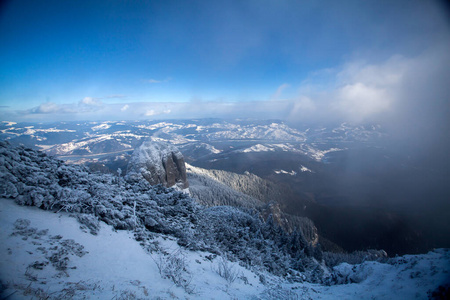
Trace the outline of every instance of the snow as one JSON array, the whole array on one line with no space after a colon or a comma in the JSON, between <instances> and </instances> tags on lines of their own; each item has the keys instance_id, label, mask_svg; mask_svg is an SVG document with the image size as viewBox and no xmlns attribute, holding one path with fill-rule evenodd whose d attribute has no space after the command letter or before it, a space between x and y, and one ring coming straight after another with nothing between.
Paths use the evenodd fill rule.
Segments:
<instances>
[{"instance_id":1,"label":"snow","mask_svg":"<svg viewBox=\"0 0 450 300\"><path fill-rule=\"evenodd\" d=\"M16 285L28 285L32 288L45 290L49 293L60 291L67 287L70 282L75 283L80 282L101 285L98 289L89 291L77 291L78 296L89 292L91 296L111 298L125 290L131 290L143 297L143 289L129 283L133 280L155 284L162 287L170 288L170 285L160 280L154 273L155 265L151 259L133 238L129 232L115 232L103 224L101 229L97 236L81 231L76 220L65 215L42 211L35 208L23 207L18 206L10 200L0 200L2 229L0 236L3 242L1 248L0 276L4 280ZM88 253L81 257L70 255L68 276L64 275L60 277L57 271L49 265L42 270L32 270L32 275L37 277L37 281L29 283L24 275L29 265L36 261L45 261L45 256L36 248L43 247L48 249L57 243L50 237L60 235L65 239L72 239L76 242L81 244ZM38 230L49 229L48 235L32 241L23 239L19 236L10 236L14 229L13 225L18 217L32 221L30 226L37 226ZM2 296L8 295L10 291L6 290ZM77 269L70 269L75 265Z\"/></svg>"},{"instance_id":2,"label":"snow","mask_svg":"<svg viewBox=\"0 0 450 300\"><path fill-rule=\"evenodd\" d=\"M332 293L336 298L347 297L343 295L349 295L355 298L362 295L366 298L379 299L428 299L427 292L430 290L434 290L437 286L450 283L450 253L449 249L438 249L425 255L408 255L401 257L395 258L391 264L384 264L376 262L366 262L360 265L353 266L344 263L336 267L335 269L353 278L356 282L361 281L360 283L356 283L344 285L337 285L325 288L323 293ZM317 299L334 299L329 296Z\"/></svg>"},{"instance_id":3,"label":"snow","mask_svg":"<svg viewBox=\"0 0 450 300\"><path fill-rule=\"evenodd\" d=\"M275 170L273 171L277 174L285 174L289 175L294 176L298 173L293 170L290 171L290 172L280 169L282 170Z\"/></svg>"},{"instance_id":4,"label":"snow","mask_svg":"<svg viewBox=\"0 0 450 300\"><path fill-rule=\"evenodd\" d=\"M212 133L206 134L205 137L210 140L221 140L225 139L232 140L265 140L288 141L302 142L306 140L303 134L281 123L273 123L269 126L265 125L250 125L244 126L237 124L225 124L218 124L218 128L222 130ZM214 124L209 128L215 128Z\"/></svg>"},{"instance_id":5,"label":"snow","mask_svg":"<svg viewBox=\"0 0 450 300\"><path fill-rule=\"evenodd\" d=\"M168 298L217 299L248 298L261 290L261 284L254 274L235 263L230 263L229 267L241 277L245 276L249 282L239 279L229 283L217 273L220 258L210 253L187 251L182 250L173 239L160 235L157 241L165 252L184 258L190 277L189 288L190 294L184 289L175 285L171 280L161 278L158 267L163 253L148 253L134 240L131 232L121 231L116 232L103 223L97 236L82 231L77 221L66 214L57 214L30 207L20 207L11 200L0 199L1 230L0 235L0 277L4 283L8 283L8 288L0 295L4 297L11 295L10 299L23 299L21 293L27 290L36 292L40 289L56 299L60 297L71 287L75 288L76 299L88 298L103 299L111 299L126 294L133 294L139 298L157 297ZM70 255L67 272L59 272L50 264L44 266L42 270L28 267L34 263L47 261L46 257L39 248L61 247L61 242L70 239L83 246L87 253L80 257L76 255ZM33 237L25 240L19 235L11 235L15 230L14 223L19 217L30 221L30 227L35 227L39 230L48 229L48 233L37 238ZM57 240L51 238L59 235L63 238ZM34 298L31 292L28 298Z\"/></svg>"},{"instance_id":6,"label":"snow","mask_svg":"<svg viewBox=\"0 0 450 300\"><path fill-rule=\"evenodd\" d=\"M143 142L133 153L128 164L128 175L135 178L144 178L152 184L156 184L160 183L165 185L174 180L176 184L172 187L177 188L185 189L188 185L185 179L183 179L184 158L180 151L173 145L167 143L159 142L150 139ZM172 157L169 162L169 157Z\"/></svg>"},{"instance_id":7,"label":"snow","mask_svg":"<svg viewBox=\"0 0 450 300\"><path fill-rule=\"evenodd\" d=\"M290 151L295 152L295 151L294 147L290 144L273 144L273 146L277 147L283 151Z\"/></svg>"},{"instance_id":8,"label":"snow","mask_svg":"<svg viewBox=\"0 0 450 300\"><path fill-rule=\"evenodd\" d=\"M379 125L365 126L348 124L344 123L334 128L309 128L305 130L297 130L280 121L263 123L246 120L237 120L233 122L222 121L218 122L207 122L195 120L188 121L163 121L155 123L150 121L120 122L112 122L60 123L52 128L43 128L42 123L34 126L23 125L5 121L2 123L9 125L4 129L0 129L1 133L6 135L5 139L14 139L26 135L34 139L33 143L38 147L55 143L52 149L46 149L48 154L62 156L73 155L77 156L85 152L76 150L84 150L87 144L97 144L109 139L114 140L121 139L123 143L120 147L132 150L141 138L151 138L156 141L162 141L183 147L187 145L197 145L201 143L210 144L215 141L240 141L253 142L245 147L244 152L277 151L286 151L306 155L318 161L322 161L328 150L338 151L342 144L351 141L371 142L385 136ZM57 140L45 133L71 132L75 133L71 139L69 134L63 144L56 145ZM120 131L114 130L109 134L104 134L106 129L112 128L112 124L127 126L126 130ZM101 152L102 147L91 147L96 154L106 154ZM219 154L218 149L213 149L212 154ZM322 145L318 148L313 144L318 143ZM80 138L80 134L84 135L84 138Z\"/></svg>"},{"instance_id":9,"label":"snow","mask_svg":"<svg viewBox=\"0 0 450 300\"><path fill-rule=\"evenodd\" d=\"M155 124L147 126L148 125L139 125L136 127L143 129L156 130L162 128L167 128L171 126L177 126L178 129L179 127L180 126L172 123L166 122L160 122Z\"/></svg>"},{"instance_id":10,"label":"snow","mask_svg":"<svg viewBox=\"0 0 450 300\"><path fill-rule=\"evenodd\" d=\"M185 136L178 134L171 134L170 138L162 138L157 135L159 134L155 134L155 135L151 137L151 140L168 143L170 143L174 145L186 144L187 143L197 142L197 140L193 139L186 138Z\"/></svg>"},{"instance_id":11,"label":"snow","mask_svg":"<svg viewBox=\"0 0 450 300\"><path fill-rule=\"evenodd\" d=\"M143 165L147 164L152 165L159 165L161 161L165 160L165 158L173 154L177 156L177 158L182 158L181 152L174 146L166 143L162 143L151 140L147 140L138 148L137 148L133 154L132 160L135 160L135 163L139 165Z\"/></svg>"},{"instance_id":12,"label":"snow","mask_svg":"<svg viewBox=\"0 0 450 300\"><path fill-rule=\"evenodd\" d=\"M218 149L213 146L209 146L211 147L206 148L212 152L212 153L217 154L221 153L222 151Z\"/></svg>"},{"instance_id":13,"label":"snow","mask_svg":"<svg viewBox=\"0 0 450 300\"><path fill-rule=\"evenodd\" d=\"M346 149L335 148L331 148L326 150L320 150L309 145L305 145L308 155L312 158L319 162L324 158L327 153L342 151Z\"/></svg>"},{"instance_id":14,"label":"snow","mask_svg":"<svg viewBox=\"0 0 450 300\"><path fill-rule=\"evenodd\" d=\"M40 295L44 298L56 299L66 297L77 299L89 298L94 299L132 298L193 299L410 299L426 299L428 290L434 290L440 285L448 282L449 276L450 250L446 249L439 249L424 255L409 255L392 259L391 263L368 262L353 266L345 263L335 267L335 273L356 283L327 286L317 284L292 282L265 272L246 269L238 264L207 252L185 250L179 247L175 239L161 234L154 240L159 246L160 251L148 253L134 240L132 232L124 231L113 231L111 227L101 223L101 228L96 236L82 230L79 223L66 213L56 213L40 210L34 207L19 206L9 199L0 199L0 278L7 287L0 295L9 299L33 299ZM177 258L186 271L182 273L187 280L184 286L178 286L168 278L162 278L159 270L171 258ZM66 249L67 267L66 271L59 271L50 262L50 254L56 251L51 249ZM18 230L16 219L29 220L29 225L25 229L35 229L33 234L27 234L27 230ZM219 274L220 267L225 267L233 276L228 280Z\"/></svg>"},{"instance_id":15,"label":"snow","mask_svg":"<svg viewBox=\"0 0 450 300\"><path fill-rule=\"evenodd\" d=\"M46 145L40 144L42 145L34 145L39 148L40 148L41 151L45 151L51 148L52 147L54 147L54 145Z\"/></svg>"},{"instance_id":16,"label":"snow","mask_svg":"<svg viewBox=\"0 0 450 300\"><path fill-rule=\"evenodd\" d=\"M196 147L199 148L201 147L206 148L204 149L209 150L211 153L218 154L222 152L222 150L220 150L209 144L203 143Z\"/></svg>"},{"instance_id":17,"label":"snow","mask_svg":"<svg viewBox=\"0 0 450 300\"><path fill-rule=\"evenodd\" d=\"M76 130L64 129L49 128L47 129L33 129L38 132L48 133L52 132L51 133L70 132L76 132Z\"/></svg>"},{"instance_id":18,"label":"snow","mask_svg":"<svg viewBox=\"0 0 450 300\"><path fill-rule=\"evenodd\" d=\"M26 135L36 139L38 142L42 142L47 140L47 137L40 135L47 133L73 132L77 132L74 130L67 129L45 128L43 129L39 128L35 128L35 126L26 126L22 128L18 128L12 127L10 126L15 122L11 122L5 125L10 127L5 129L1 130L0 131L1 133L10 135L15 136L21 136ZM20 133L14 132L12 131L23 131L24 129L25 131ZM9 139L10 137L6 138Z\"/></svg>"},{"instance_id":19,"label":"snow","mask_svg":"<svg viewBox=\"0 0 450 300\"><path fill-rule=\"evenodd\" d=\"M4 125L9 127L18 124L15 122L7 121L3 121L1 122L5 124Z\"/></svg>"},{"instance_id":20,"label":"snow","mask_svg":"<svg viewBox=\"0 0 450 300\"><path fill-rule=\"evenodd\" d=\"M292 152L298 153L309 154L308 153L300 149L294 145L289 143L263 144L259 143L252 146L242 149L236 150L236 152L246 153L255 152L276 152L274 151ZM317 150L311 147L310 146L309 151L310 153L312 148L314 154Z\"/></svg>"},{"instance_id":21,"label":"snow","mask_svg":"<svg viewBox=\"0 0 450 300\"><path fill-rule=\"evenodd\" d=\"M12 130L17 130L16 128L12 127L10 128L4 129L0 131L1 133L6 134L20 136L21 134L9 131Z\"/></svg>"},{"instance_id":22,"label":"snow","mask_svg":"<svg viewBox=\"0 0 450 300\"><path fill-rule=\"evenodd\" d=\"M140 139L145 136L124 132L119 132L117 133L96 135L92 137L86 138L82 140L77 140L70 142L56 145L50 148L44 149L46 152L62 156L71 154L74 150L81 149L87 149L90 145L94 145L98 143L110 140L114 140L116 141L120 138L131 138ZM119 151L125 150L127 149L131 150L133 148L130 144L122 143L118 143L125 149L119 149ZM100 154L99 152L95 154Z\"/></svg>"},{"instance_id":23,"label":"snow","mask_svg":"<svg viewBox=\"0 0 450 300\"><path fill-rule=\"evenodd\" d=\"M96 131L102 130L106 130L110 128L113 125L111 125L107 123L102 123L102 124L92 127L91 130Z\"/></svg>"},{"instance_id":24,"label":"snow","mask_svg":"<svg viewBox=\"0 0 450 300\"><path fill-rule=\"evenodd\" d=\"M253 152L262 152L275 151L275 149L270 147L265 146L261 144L257 144L255 145L250 147L243 150L238 151L241 152L246 153Z\"/></svg>"},{"instance_id":25,"label":"snow","mask_svg":"<svg viewBox=\"0 0 450 300\"><path fill-rule=\"evenodd\" d=\"M300 171L303 172L314 172L312 170L302 165L301 164Z\"/></svg>"},{"instance_id":26,"label":"snow","mask_svg":"<svg viewBox=\"0 0 450 300\"><path fill-rule=\"evenodd\" d=\"M71 142L58 145L55 147L48 150L50 150L54 151L54 153L58 155L62 155L67 154L75 150L86 146L91 143L99 142L104 141L113 138L109 136L99 136L99 137L85 141L75 142Z\"/></svg>"}]
</instances>

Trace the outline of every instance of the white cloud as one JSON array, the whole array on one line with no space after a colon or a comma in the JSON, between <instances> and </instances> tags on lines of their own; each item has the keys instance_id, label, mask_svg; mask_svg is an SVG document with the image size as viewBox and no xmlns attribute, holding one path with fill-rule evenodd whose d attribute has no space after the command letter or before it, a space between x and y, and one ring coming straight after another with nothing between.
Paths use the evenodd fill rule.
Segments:
<instances>
[{"instance_id":1,"label":"white cloud","mask_svg":"<svg viewBox=\"0 0 450 300\"><path fill-rule=\"evenodd\" d=\"M31 113L32 114L61 114L72 113L76 110L70 105L61 105L51 102L47 102L29 110L25 111L25 114Z\"/></svg>"},{"instance_id":2,"label":"white cloud","mask_svg":"<svg viewBox=\"0 0 450 300\"><path fill-rule=\"evenodd\" d=\"M170 105L176 107L177 107L180 112L183 110L179 108L181 108L184 104L180 103L163 103L149 103L146 105L150 105L153 107L157 107L160 109L148 109L145 113L144 115L147 116L155 116L160 115L169 114L173 111L170 109L165 109L160 107L160 106L164 106L165 107Z\"/></svg>"},{"instance_id":3,"label":"white cloud","mask_svg":"<svg viewBox=\"0 0 450 300\"><path fill-rule=\"evenodd\" d=\"M170 81L173 79L170 77L167 78L163 80L151 79L144 80L145 82L154 84L157 83L165 83Z\"/></svg>"},{"instance_id":4,"label":"white cloud","mask_svg":"<svg viewBox=\"0 0 450 300\"><path fill-rule=\"evenodd\" d=\"M274 94L273 93L272 99L274 100L278 100L280 99L282 94L284 90L290 87L290 85L286 83L283 83L283 84L279 86Z\"/></svg>"},{"instance_id":5,"label":"white cloud","mask_svg":"<svg viewBox=\"0 0 450 300\"><path fill-rule=\"evenodd\" d=\"M104 104L97 98L89 97L85 97L77 103L62 104L58 104L51 102L47 102L43 103L36 107L20 112L21 115L34 114L43 114L50 115L48 114L58 115L65 114L63 115L72 114L74 115L79 114L94 113L104 108Z\"/></svg>"},{"instance_id":6,"label":"white cloud","mask_svg":"<svg viewBox=\"0 0 450 300\"><path fill-rule=\"evenodd\" d=\"M396 55L383 62L378 64L369 64L361 62L353 62L346 65L341 70L336 76L336 89L331 92L331 108L342 115L341 116L347 120L358 122L376 118L380 119L383 113L391 112L394 107L402 101L402 91L405 80L409 73L414 72L415 59L409 59Z\"/></svg>"},{"instance_id":7,"label":"white cloud","mask_svg":"<svg viewBox=\"0 0 450 300\"><path fill-rule=\"evenodd\" d=\"M391 111L401 99L401 92L406 76L413 71L414 60L396 55L383 62L376 64L372 64L362 61L353 61L343 65L339 68L329 69L312 73L310 77L303 81L299 89L301 101L297 100L289 118L294 118L306 109L309 111L308 119L322 121L344 121L359 122L376 120L385 113Z\"/></svg>"},{"instance_id":8,"label":"white cloud","mask_svg":"<svg viewBox=\"0 0 450 300\"><path fill-rule=\"evenodd\" d=\"M368 85L379 87L382 86L390 86L399 84L407 71L409 66L411 63L411 59L408 59L399 55L395 55L380 64L370 64L360 61L351 62L343 66L341 70L337 73L336 78L337 82L342 84L358 82L362 82Z\"/></svg>"},{"instance_id":9,"label":"white cloud","mask_svg":"<svg viewBox=\"0 0 450 300\"><path fill-rule=\"evenodd\" d=\"M304 121L309 118L310 114L315 114L317 109L316 105L311 98L304 96L302 96L297 99L293 101L287 116L288 119L299 119Z\"/></svg>"},{"instance_id":10,"label":"white cloud","mask_svg":"<svg viewBox=\"0 0 450 300\"><path fill-rule=\"evenodd\" d=\"M332 103L332 107L352 121L361 121L375 114L380 113L389 109L391 101L393 101L392 97L386 89L368 86L366 83L357 82L357 83L346 85L336 91L336 100Z\"/></svg>"},{"instance_id":11,"label":"white cloud","mask_svg":"<svg viewBox=\"0 0 450 300\"><path fill-rule=\"evenodd\" d=\"M86 97L81 100L80 100L79 104L81 105L92 106L101 106L103 105L101 101L99 99L101 98Z\"/></svg>"},{"instance_id":12,"label":"white cloud","mask_svg":"<svg viewBox=\"0 0 450 300\"><path fill-rule=\"evenodd\" d=\"M39 107L36 108L35 112L38 113L54 113L60 111L61 108L56 104L51 102L41 104Z\"/></svg>"},{"instance_id":13,"label":"white cloud","mask_svg":"<svg viewBox=\"0 0 450 300\"><path fill-rule=\"evenodd\" d=\"M156 115L156 113L152 108L151 110L147 110L145 113L145 116L152 116Z\"/></svg>"},{"instance_id":14,"label":"white cloud","mask_svg":"<svg viewBox=\"0 0 450 300\"><path fill-rule=\"evenodd\" d=\"M125 105L121 108L121 112L122 110L123 112L129 109L129 105L127 104Z\"/></svg>"}]
</instances>

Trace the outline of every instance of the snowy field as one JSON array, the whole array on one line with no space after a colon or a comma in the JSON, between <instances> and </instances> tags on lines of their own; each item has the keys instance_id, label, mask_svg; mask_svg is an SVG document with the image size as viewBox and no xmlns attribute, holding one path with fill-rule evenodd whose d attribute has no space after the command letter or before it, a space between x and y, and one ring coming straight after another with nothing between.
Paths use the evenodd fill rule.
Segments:
<instances>
[{"instance_id":1,"label":"snowy field","mask_svg":"<svg viewBox=\"0 0 450 300\"><path fill-rule=\"evenodd\" d=\"M115 231L103 222L97 235L92 235L68 214L44 211L34 207L22 207L7 199L0 199L0 275L2 286L1 295L2 299L186 299L428 299L429 291L435 290L438 286L449 282L450 253L448 249L440 249L425 255L406 256L393 259L389 264L370 262L354 266L343 263L335 268L335 273L353 283L329 286L307 283L292 282L257 270L252 271L210 253L187 251L179 247L174 239L161 235L155 241L161 250L148 254L128 231Z\"/></svg>"}]
</instances>

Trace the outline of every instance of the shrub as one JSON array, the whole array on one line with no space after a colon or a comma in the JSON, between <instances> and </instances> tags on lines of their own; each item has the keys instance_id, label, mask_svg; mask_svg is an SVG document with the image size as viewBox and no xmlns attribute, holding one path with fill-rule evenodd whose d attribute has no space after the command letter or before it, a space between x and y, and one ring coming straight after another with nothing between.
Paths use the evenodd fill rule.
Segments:
<instances>
[{"instance_id":1,"label":"shrub","mask_svg":"<svg viewBox=\"0 0 450 300\"><path fill-rule=\"evenodd\" d=\"M222 256L219 260L217 267L215 270L217 274L221 276L223 278L230 284L234 282L238 276L238 273L228 259L223 258Z\"/></svg>"}]
</instances>

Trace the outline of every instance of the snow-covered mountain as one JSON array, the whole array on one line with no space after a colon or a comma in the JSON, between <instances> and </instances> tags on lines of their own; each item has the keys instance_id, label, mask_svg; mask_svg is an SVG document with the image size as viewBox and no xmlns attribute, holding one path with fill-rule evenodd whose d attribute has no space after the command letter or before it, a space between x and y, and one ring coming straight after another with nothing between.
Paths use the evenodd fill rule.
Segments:
<instances>
[{"instance_id":1,"label":"snow-covered mountain","mask_svg":"<svg viewBox=\"0 0 450 300\"><path fill-rule=\"evenodd\" d=\"M190 193L192 197L202 204L208 206L215 206L226 205L250 209L258 213L266 221L270 218L286 232L300 231L306 240L314 246L318 243L318 236L317 229L311 220L305 217L300 217L283 212L280 208L280 200L283 196L283 191L280 187L273 183L248 172L244 174L239 174L218 170L209 170L187 165L187 172L190 183Z\"/></svg>"},{"instance_id":2,"label":"snow-covered mountain","mask_svg":"<svg viewBox=\"0 0 450 300\"><path fill-rule=\"evenodd\" d=\"M159 186L150 186L146 180L130 180L109 174L93 174L84 166L69 165L28 148L11 146L3 142L0 145L0 195L0 256L0 296L5 299L111 299L166 299L170 298L203 299L424 299L430 296L448 297L450 254L449 249L439 249L423 255L410 255L388 259L381 251L370 251L352 254L323 253L307 244L301 232L285 233L273 224L270 217L266 223L245 210L225 206L207 207L199 205L185 194Z\"/></svg>"},{"instance_id":3,"label":"snow-covered mountain","mask_svg":"<svg viewBox=\"0 0 450 300\"><path fill-rule=\"evenodd\" d=\"M65 213L46 212L33 207L18 206L12 200L0 199L0 220L1 224L0 239L0 276L2 283L0 295L3 299L146 299L331 299L426 299L434 293L438 300L448 279L448 265L450 261L450 251L439 249L424 255L410 255L389 260L385 263L374 262L352 265L343 263L330 270L343 283L327 285L304 282L297 282L262 271L246 268L219 255L203 251L190 251L178 245L175 239L162 235L155 238L160 250L149 253L135 240L132 231L114 231L112 227L102 223L95 236L82 229L76 219ZM187 281L182 286L175 285L171 277ZM178 274L176 267L184 267Z\"/></svg>"},{"instance_id":4,"label":"snow-covered mountain","mask_svg":"<svg viewBox=\"0 0 450 300\"><path fill-rule=\"evenodd\" d=\"M336 127L330 127L326 128L319 126L302 130L295 129L280 121L269 121L241 120L227 121L211 119L203 120L146 121L86 122L63 122L48 124L41 123L37 124L5 122L0 123L0 138L16 143L20 142L28 146L37 147L49 154L60 156L86 157L103 154L116 154L122 152L131 151L146 138L150 137L154 140L168 142L178 146L182 152L196 159L200 156L205 156L228 152L292 151L305 154L319 161L323 158L324 153L344 149L349 142L372 142L384 137L385 133L378 125L362 126L354 126L344 123ZM233 149L226 146L223 142L231 142Z\"/></svg>"},{"instance_id":5,"label":"snow-covered mountain","mask_svg":"<svg viewBox=\"0 0 450 300\"><path fill-rule=\"evenodd\" d=\"M450 190L443 187L448 180L435 171L417 167L414 161L409 159L408 149L390 149L385 142L389 137L387 132L378 124L358 125L349 124L294 126L279 120L239 120L197 119L191 120L90 122L26 123L0 122L0 139L38 149L72 163L87 165L92 170L115 174L119 168L125 172L133 151L147 139L176 146L183 155L186 162L201 169L220 170L242 175L248 172L282 187L285 192L280 201L283 209L299 216L311 218L325 237L329 240L337 239L349 251L371 248L384 248L390 255L406 253L421 253L436 247L450 246L447 208L436 211L435 207L448 207L447 201ZM395 236L391 241L383 236ZM345 225L333 226L334 221ZM427 213L427 218L416 217ZM351 224L349 220L356 222L358 226ZM434 204L428 205L431 200Z\"/></svg>"}]
</instances>

